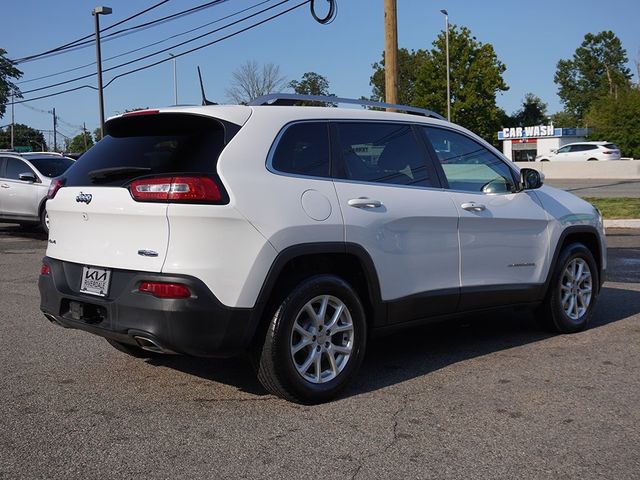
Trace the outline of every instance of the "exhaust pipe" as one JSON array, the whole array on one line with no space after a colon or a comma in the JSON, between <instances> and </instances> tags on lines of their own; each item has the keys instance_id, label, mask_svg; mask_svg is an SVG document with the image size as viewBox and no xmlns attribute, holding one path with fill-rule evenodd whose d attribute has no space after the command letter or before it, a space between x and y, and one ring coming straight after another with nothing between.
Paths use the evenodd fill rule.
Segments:
<instances>
[{"instance_id":1,"label":"exhaust pipe","mask_svg":"<svg viewBox=\"0 0 640 480\"><path fill-rule=\"evenodd\" d=\"M62 326L56 319L53 315L48 313L44 313L45 318L51 322L51 323L56 325L58 326Z\"/></svg>"},{"instance_id":2,"label":"exhaust pipe","mask_svg":"<svg viewBox=\"0 0 640 480\"><path fill-rule=\"evenodd\" d=\"M140 347L144 350L156 353L165 354L173 354L174 352L158 345L155 341L149 338L135 335L134 338Z\"/></svg>"}]
</instances>

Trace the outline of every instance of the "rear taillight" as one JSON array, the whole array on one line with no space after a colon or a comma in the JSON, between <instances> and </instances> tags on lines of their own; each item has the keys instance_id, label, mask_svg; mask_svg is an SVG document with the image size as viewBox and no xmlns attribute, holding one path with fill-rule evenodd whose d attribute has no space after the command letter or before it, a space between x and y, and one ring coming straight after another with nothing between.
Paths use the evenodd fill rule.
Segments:
<instances>
[{"instance_id":1,"label":"rear taillight","mask_svg":"<svg viewBox=\"0 0 640 480\"><path fill-rule=\"evenodd\" d=\"M49 199L53 199L60 188L64 186L65 180L64 178L54 178L51 182L48 189L47 198Z\"/></svg>"},{"instance_id":2,"label":"rear taillight","mask_svg":"<svg viewBox=\"0 0 640 480\"><path fill-rule=\"evenodd\" d=\"M146 281L140 283L138 290L144 293L149 293L158 298L165 298L182 299L191 297L191 293L188 287L182 284L177 283L155 282L150 282Z\"/></svg>"},{"instance_id":3,"label":"rear taillight","mask_svg":"<svg viewBox=\"0 0 640 480\"><path fill-rule=\"evenodd\" d=\"M50 275L50 267L45 263L43 263L41 267L40 274L41 275Z\"/></svg>"},{"instance_id":4,"label":"rear taillight","mask_svg":"<svg viewBox=\"0 0 640 480\"><path fill-rule=\"evenodd\" d=\"M196 203L200 202L207 203L224 203L224 198L223 191L213 178L201 176L177 176L175 177L161 177L136 180L129 185L129 189L133 198L137 201L148 202L177 202Z\"/></svg>"}]
</instances>

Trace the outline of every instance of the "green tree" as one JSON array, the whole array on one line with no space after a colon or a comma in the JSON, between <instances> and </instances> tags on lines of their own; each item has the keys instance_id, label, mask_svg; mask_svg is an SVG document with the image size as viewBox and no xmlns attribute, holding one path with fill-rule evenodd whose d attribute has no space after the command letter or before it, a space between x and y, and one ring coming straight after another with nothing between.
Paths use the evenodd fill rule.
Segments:
<instances>
[{"instance_id":1,"label":"green tree","mask_svg":"<svg viewBox=\"0 0 640 480\"><path fill-rule=\"evenodd\" d=\"M40 131L23 124L14 124L14 145L31 147L35 151L47 151L47 146L43 135ZM10 131L10 125L4 129L0 129L0 149L7 149L11 148Z\"/></svg>"},{"instance_id":2,"label":"green tree","mask_svg":"<svg viewBox=\"0 0 640 480\"><path fill-rule=\"evenodd\" d=\"M611 97L616 98L620 92L625 90L630 86L631 72L626 66L627 60L626 52L617 36L611 31L604 31L594 35L590 33L586 34L580 47L576 49L572 59L558 61L554 80L558 87L558 94L567 112L572 114L575 118L583 119L584 115L594 101L602 97Z\"/></svg>"},{"instance_id":3,"label":"green tree","mask_svg":"<svg viewBox=\"0 0 640 480\"><path fill-rule=\"evenodd\" d=\"M405 105L414 105L415 89L415 84L418 72L421 66L426 62L427 54L425 50L410 51L404 48L400 48L397 55L398 71L398 103ZM370 100L379 101L385 101L385 67L384 52L383 52L381 61L377 62L372 65L374 72L370 79L373 94Z\"/></svg>"},{"instance_id":4,"label":"green tree","mask_svg":"<svg viewBox=\"0 0 640 480\"><path fill-rule=\"evenodd\" d=\"M640 89L629 89L619 92L617 98L604 97L594 101L588 111L585 118L588 126L594 129L594 133L589 136L589 140L599 140L608 141L616 144L620 147L622 155L640 159Z\"/></svg>"},{"instance_id":5,"label":"green tree","mask_svg":"<svg viewBox=\"0 0 640 480\"><path fill-rule=\"evenodd\" d=\"M554 126L562 128L572 128L581 125L582 121L572 113L565 110L563 111L557 112L551 115L550 119Z\"/></svg>"},{"instance_id":6,"label":"green tree","mask_svg":"<svg viewBox=\"0 0 640 480\"><path fill-rule=\"evenodd\" d=\"M22 72L15 67L12 61L5 57L6 53L4 49L0 48L0 119L5 114L7 101L12 93L13 92L16 97L21 98L21 95L19 89L15 84L11 82L11 79L18 79L22 76Z\"/></svg>"},{"instance_id":7,"label":"green tree","mask_svg":"<svg viewBox=\"0 0 640 480\"><path fill-rule=\"evenodd\" d=\"M496 103L496 95L509 89L502 76L506 69L505 65L499 60L491 44L484 44L476 39L468 28L451 25L449 35L451 98L451 120L473 131L488 141L496 143L495 133L501 126L501 112ZM446 63L445 32L441 32L433 43L433 47L427 54L425 62L419 67L414 88L414 105L421 106L442 113L447 111L446 80Z\"/></svg>"},{"instance_id":8,"label":"green tree","mask_svg":"<svg viewBox=\"0 0 640 480\"><path fill-rule=\"evenodd\" d=\"M336 96L329 92L329 81L323 76L314 72L305 72L300 81L294 80L290 82L288 86L293 89L296 94L305 95L328 96ZM302 105L336 106L334 104L323 102L299 102Z\"/></svg>"},{"instance_id":9,"label":"green tree","mask_svg":"<svg viewBox=\"0 0 640 480\"><path fill-rule=\"evenodd\" d=\"M546 124L549 120L547 113L547 104L545 103L538 97L532 93L527 93L522 103L522 108L521 108L513 114L513 119L516 126L526 126Z\"/></svg>"},{"instance_id":10,"label":"green tree","mask_svg":"<svg viewBox=\"0 0 640 480\"><path fill-rule=\"evenodd\" d=\"M93 134L94 139L95 137L95 142L99 142L102 138L101 130L98 126L98 128L94 129Z\"/></svg>"},{"instance_id":11,"label":"green tree","mask_svg":"<svg viewBox=\"0 0 640 480\"><path fill-rule=\"evenodd\" d=\"M91 147L94 143L93 139L90 133L86 131L84 131L71 139L70 141L66 142L66 151L73 153L83 153Z\"/></svg>"}]
</instances>

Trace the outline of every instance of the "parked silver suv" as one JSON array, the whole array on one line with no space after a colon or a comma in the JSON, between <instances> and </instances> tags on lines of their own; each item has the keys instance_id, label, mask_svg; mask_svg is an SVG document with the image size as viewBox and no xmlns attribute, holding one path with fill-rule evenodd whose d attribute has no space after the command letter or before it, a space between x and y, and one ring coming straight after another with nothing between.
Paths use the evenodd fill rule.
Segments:
<instances>
[{"instance_id":1,"label":"parked silver suv","mask_svg":"<svg viewBox=\"0 0 640 480\"><path fill-rule=\"evenodd\" d=\"M0 152L0 222L7 222L23 224L41 224L44 230L48 233L48 217L45 206L49 186L52 178L62 175L75 161L56 153L45 152L20 154L13 152Z\"/></svg>"}]
</instances>

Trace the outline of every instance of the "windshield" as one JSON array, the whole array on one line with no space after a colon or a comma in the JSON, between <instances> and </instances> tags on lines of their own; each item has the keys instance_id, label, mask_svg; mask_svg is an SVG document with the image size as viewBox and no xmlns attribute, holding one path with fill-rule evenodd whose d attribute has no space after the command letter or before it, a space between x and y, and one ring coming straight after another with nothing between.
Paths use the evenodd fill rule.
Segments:
<instances>
[{"instance_id":1,"label":"windshield","mask_svg":"<svg viewBox=\"0 0 640 480\"><path fill-rule=\"evenodd\" d=\"M74 164L74 160L65 157L53 156L34 157L30 156L27 160L43 175L50 178L56 177L62 175L68 168Z\"/></svg>"},{"instance_id":2,"label":"windshield","mask_svg":"<svg viewBox=\"0 0 640 480\"><path fill-rule=\"evenodd\" d=\"M105 137L85 153L66 174L66 186L86 186L90 185L123 186L136 177L151 175L161 175L173 173L194 173L215 174L218 157L225 145L225 133L223 124L216 119L188 114L166 113L117 118L107 123Z\"/></svg>"}]
</instances>

